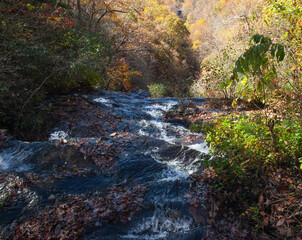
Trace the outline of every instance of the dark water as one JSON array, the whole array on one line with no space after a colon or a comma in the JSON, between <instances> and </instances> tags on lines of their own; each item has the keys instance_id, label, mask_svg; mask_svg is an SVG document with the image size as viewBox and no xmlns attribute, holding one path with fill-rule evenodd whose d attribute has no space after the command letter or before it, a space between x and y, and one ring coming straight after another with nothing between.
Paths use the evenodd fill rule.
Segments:
<instances>
[{"instance_id":1,"label":"dark water","mask_svg":"<svg viewBox=\"0 0 302 240\"><path fill-rule=\"evenodd\" d=\"M92 174L85 176L76 176L62 179L49 184L41 185L35 189L31 189L28 195L28 199L23 201L17 208L2 213L2 217L0 221L1 229L4 229L6 225L11 223L16 216L26 218L27 212L39 211L52 202L48 198L51 193L57 196L61 194L74 194L101 191L113 185L128 180L130 185L141 184L147 187L144 203L144 208L126 224L109 224L99 228L88 229L83 239L135 239L202 239L205 231L206 217L202 216L203 221L197 221L190 213L190 205L186 202L184 197L189 188L192 181L191 176L201 171L201 162L207 152L205 144L201 142L193 144L181 144L179 140L194 135L184 127L163 121L163 113L178 105L178 99L170 98L153 99L146 97L144 91L134 93L104 92L94 95L83 96L103 108L114 109L115 114L123 117L117 131L126 129L135 135L132 139L122 145L116 167L103 174ZM39 171L47 175L47 167L52 169L53 165L41 168L41 164L48 155L54 158L65 157L55 152L52 142L58 139L65 139L70 141L69 134L58 129L51 136L49 142L29 143L12 140L0 151L0 172L16 172L20 177L31 171ZM68 156L73 159L82 158L73 154L67 149ZM96 141L96 138L82 138L81 141ZM192 99L196 102L202 103L204 99ZM3 189L0 184L0 196Z\"/></svg>"}]
</instances>

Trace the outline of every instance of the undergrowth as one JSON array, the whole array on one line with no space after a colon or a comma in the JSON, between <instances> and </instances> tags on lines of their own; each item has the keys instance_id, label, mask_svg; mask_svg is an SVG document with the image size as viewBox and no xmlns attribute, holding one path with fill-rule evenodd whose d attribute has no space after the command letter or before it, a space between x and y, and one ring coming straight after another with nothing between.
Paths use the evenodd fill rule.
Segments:
<instances>
[{"instance_id":1,"label":"undergrowth","mask_svg":"<svg viewBox=\"0 0 302 240\"><path fill-rule=\"evenodd\" d=\"M212 171L206 170L207 175L206 180L209 184L208 200L217 205L216 214L212 214L212 223L218 225L223 220L235 221L229 217L235 214L242 224L246 223L255 233L254 238L261 236L265 239L296 239L301 236L301 222L302 216L301 211L302 183L301 179L302 159L302 119L300 115L294 114L283 116L269 116L260 111L252 114L232 115L217 118L214 122L197 125L193 129L203 131L211 148L211 153L214 157L204 162L205 168Z\"/></svg>"}]
</instances>

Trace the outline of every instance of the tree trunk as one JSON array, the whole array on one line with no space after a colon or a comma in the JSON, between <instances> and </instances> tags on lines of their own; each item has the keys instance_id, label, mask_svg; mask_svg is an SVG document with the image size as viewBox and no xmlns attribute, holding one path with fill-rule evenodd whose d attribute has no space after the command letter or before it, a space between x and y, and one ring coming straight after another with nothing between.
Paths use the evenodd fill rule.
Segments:
<instances>
[{"instance_id":1,"label":"tree trunk","mask_svg":"<svg viewBox=\"0 0 302 240\"><path fill-rule=\"evenodd\" d=\"M79 19L81 20L81 13L82 15L81 8L81 0L77 0L77 7Z\"/></svg>"}]
</instances>

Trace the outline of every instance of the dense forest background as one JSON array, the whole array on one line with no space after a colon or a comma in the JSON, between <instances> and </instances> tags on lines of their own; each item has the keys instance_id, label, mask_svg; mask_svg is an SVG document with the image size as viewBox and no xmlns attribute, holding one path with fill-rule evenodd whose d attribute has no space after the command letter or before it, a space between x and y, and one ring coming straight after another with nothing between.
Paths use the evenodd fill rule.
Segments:
<instances>
[{"instance_id":1,"label":"dense forest background","mask_svg":"<svg viewBox=\"0 0 302 240\"><path fill-rule=\"evenodd\" d=\"M209 1L188 0L150 1L143 0L139 1L97 1L93 0L83 1L16 1L9 0L1 2L1 94L0 105L1 125L11 128L21 129L30 122L36 128L40 128L44 117L27 120L31 112L38 109L47 111L48 105L42 100L46 97L80 91L86 91L97 85L103 89L128 91L139 88L148 89L153 96L171 96L184 97L197 96L210 97L243 98L249 101L255 100L260 101L264 100L260 90L262 81L257 80L257 76L251 72L230 83L237 58L252 44L250 40L252 36L258 33L270 38L272 42L280 44L285 47L285 61L276 61L272 58L267 60L266 70L261 72L270 84L263 84L265 88L270 85L272 89L262 89L266 94L266 98L273 92L281 91L283 97L289 95L300 103L301 49L301 30L300 1L273 1L251 0L237 1L233 0Z\"/></svg>"},{"instance_id":2,"label":"dense forest background","mask_svg":"<svg viewBox=\"0 0 302 240\"><path fill-rule=\"evenodd\" d=\"M298 239L301 235L301 205L302 131L302 4L301 0L121 0L19 0L2 0L0 5L0 128L8 129L20 139L35 140L46 139L52 120L50 114L53 103L58 95L90 91L96 87L107 90L128 91L145 88L154 97L166 96L224 98L231 99L232 107L237 111L241 102L254 106L257 111L252 113L234 114L219 118L211 125L196 125L191 128L200 129L204 132L216 158L204 164L210 168L209 180L215 186L210 199L219 199L219 206L214 204L213 217L216 210L224 208L248 220L256 232L264 229L278 239L278 234L284 239ZM282 205L271 205L277 199L282 199ZM231 206L242 206L237 209Z\"/></svg>"},{"instance_id":3,"label":"dense forest background","mask_svg":"<svg viewBox=\"0 0 302 240\"><path fill-rule=\"evenodd\" d=\"M66 94L80 91L84 92L96 85L103 89L128 91L140 88L146 89L154 84L153 89L162 89L162 94L184 97L199 67L189 41L189 32L181 19L162 4L156 1L2 1L1 6L1 94L0 106L1 125L17 132L25 128L37 131L43 127L45 116L37 116L39 112L47 111L50 106L42 100L60 94Z\"/></svg>"}]
</instances>

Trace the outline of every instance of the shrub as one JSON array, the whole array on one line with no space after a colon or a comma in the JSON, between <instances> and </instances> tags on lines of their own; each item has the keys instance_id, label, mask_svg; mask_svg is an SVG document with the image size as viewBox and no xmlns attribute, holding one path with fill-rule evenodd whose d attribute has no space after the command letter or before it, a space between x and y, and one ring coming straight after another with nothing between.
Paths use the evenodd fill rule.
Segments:
<instances>
[{"instance_id":1,"label":"shrub","mask_svg":"<svg viewBox=\"0 0 302 240\"><path fill-rule=\"evenodd\" d=\"M261 167L275 164L284 165L290 168L290 170L295 171L299 161L302 156L302 123L301 119L296 119L289 117L283 120L273 119L268 119L260 115L252 115L250 116L243 115L239 116L230 116L219 119L215 127L207 132L207 140L211 145L211 153L217 157L206 163L209 166L213 166L217 174L227 174L229 179L240 177L244 177L247 172L252 173L257 173ZM269 123L274 123L273 125Z\"/></svg>"},{"instance_id":2,"label":"shrub","mask_svg":"<svg viewBox=\"0 0 302 240\"><path fill-rule=\"evenodd\" d=\"M150 97L157 98L164 97L166 94L166 86L162 83L154 83L148 86L150 95L152 96Z\"/></svg>"}]
</instances>

